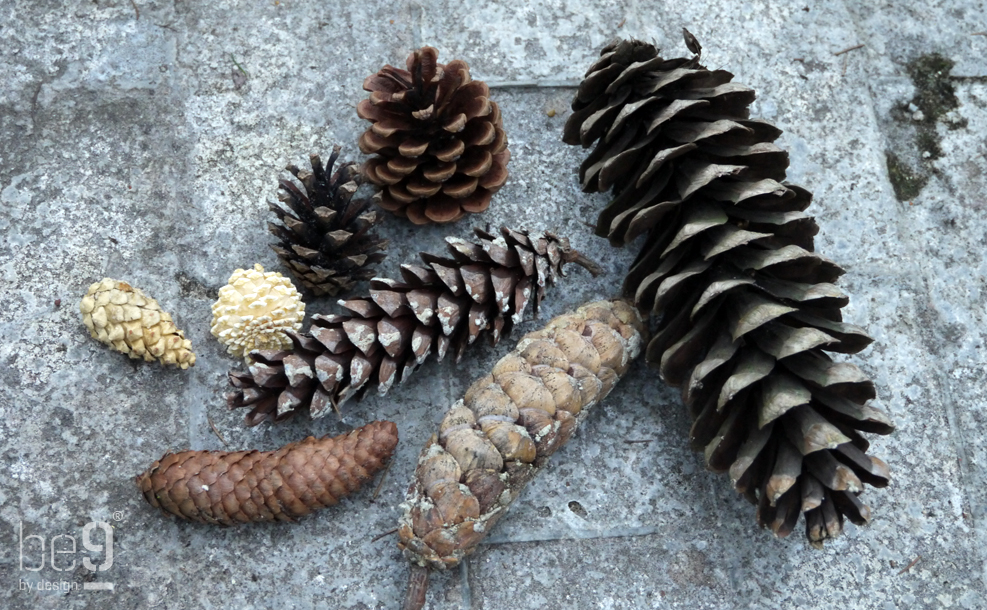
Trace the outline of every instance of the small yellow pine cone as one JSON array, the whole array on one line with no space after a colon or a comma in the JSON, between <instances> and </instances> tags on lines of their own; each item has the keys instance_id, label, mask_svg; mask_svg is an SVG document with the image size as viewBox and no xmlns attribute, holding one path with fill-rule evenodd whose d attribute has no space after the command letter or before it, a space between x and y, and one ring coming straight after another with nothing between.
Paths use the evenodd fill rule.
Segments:
<instances>
[{"instance_id":1,"label":"small yellow pine cone","mask_svg":"<svg viewBox=\"0 0 987 610\"><path fill-rule=\"evenodd\" d=\"M305 306L300 294L289 279L276 272L264 272L262 265L256 264L252 270L237 269L231 276L227 285L220 289L218 301L212 305L213 317L211 327L212 334L225 346L230 354L245 359L252 350L277 350L287 348L292 344L285 331L297 331L301 329Z\"/></svg>"},{"instance_id":2,"label":"small yellow pine cone","mask_svg":"<svg viewBox=\"0 0 987 610\"><path fill-rule=\"evenodd\" d=\"M133 359L142 358L146 361L158 361L164 364L172 364L182 369L186 369L195 364L196 357L191 348L191 343L175 325L170 314L164 312L156 301L125 282L107 278L92 284L79 304L83 322L92 336L112 349L127 354Z\"/></svg>"}]
</instances>

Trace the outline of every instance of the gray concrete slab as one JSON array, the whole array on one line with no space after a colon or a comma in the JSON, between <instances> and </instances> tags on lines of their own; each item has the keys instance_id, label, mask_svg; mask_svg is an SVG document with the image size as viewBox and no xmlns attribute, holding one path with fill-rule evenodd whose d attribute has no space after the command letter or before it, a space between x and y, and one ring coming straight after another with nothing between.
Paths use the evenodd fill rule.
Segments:
<instances>
[{"instance_id":1,"label":"gray concrete slab","mask_svg":"<svg viewBox=\"0 0 987 610\"><path fill-rule=\"evenodd\" d=\"M355 114L362 78L421 44L434 44L443 60L461 57L494 86L511 142L511 179L484 216L440 230L387 221L382 231L393 243L383 273L481 222L558 230L610 272L595 280L578 270L546 300L542 319L615 292L632 252L612 250L585 229L606 197L579 193L574 174L584 152L560 143L572 88L601 46L616 35L654 40L670 55L684 53L678 29L685 25L703 41L706 64L730 70L759 92L754 114L778 123L792 158L791 179L814 191L819 251L848 269L840 283L852 299L845 318L868 329L877 342L853 360L876 380L879 401L899 425L895 436L874 439L874 451L893 467L892 486L866 492L875 520L816 552L797 537L778 541L753 525L753 511L686 446L687 421L676 396L640 364L528 489L486 544L460 571L433 577L430 608L986 608L987 484L984 233L987 228L987 41L983 3L971 0L908 2L625 2L491 3L467 10L449 1L336 3L25 2L8 0L0 10L0 293L6 298L0 312L0 550L0 604L12 608L394 608L403 594L407 568L390 538L371 540L394 526L415 457L443 411L513 343L474 348L460 365L431 363L387 396L347 405L344 417L246 429L220 399L232 361L209 336L210 303L233 269L258 263L278 269L264 226L281 167L342 142L350 159L364 125ZM232 448L271 449L309 434L339 433L377 417L397 421L402 442L376 501L370 489L303 522L221 530L163 518L143 502L130 479L168 449L223 449L210 420ZM105 276L128 280L158 299L194 342L199 362L188 373L133 363L88 338L75 305L90 283ZM36 573L21 567L20 536L52 537L75 535L79 551ZM81 547L81 528L94 519L114 524L114 562L95 576L81 566L82 556L106 557ZM915 114L928 79L952 87L955 103L927 120ZM24 590L28 583L81 583L94 580L116 583L114 592ZM921 59L953 65L937 74L914 70ZM30 540L23 566L38 566L37 538ZM902 201L895 194L910 184L921 186Z\"/></svg>"}]
</instances>

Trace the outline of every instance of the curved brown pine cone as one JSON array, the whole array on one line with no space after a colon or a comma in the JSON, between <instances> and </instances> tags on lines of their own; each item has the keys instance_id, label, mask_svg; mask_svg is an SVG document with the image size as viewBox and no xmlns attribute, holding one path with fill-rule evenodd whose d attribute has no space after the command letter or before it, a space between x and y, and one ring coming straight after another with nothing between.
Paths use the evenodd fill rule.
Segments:
<instances>
[{"instance_id":1,"label":"curved brown pine cone","mask_svg":"<svg viewBox=\"0 0 987 610\"><path fill-rule=\"evenodd\" d=\"M708 468L729 473L736 489L757 505L757 521L780 537L788 535L804 512L808 538L815 546L841 532L844 518L863 525L871 514L859 497L865 483L882 488L889 480L887 464L865 453L869 445L860 432L889 434L894 427L884 413L864 403L875 397L874 384L853 364L833 361L827 352L856 353L872 342L860 328L842 322L841 309L849 300L833 283L844 270L813 252L814 218L803 213L812 197L804 188L784 183L787 153L771 143L782 132L769 123L748 118L754 91L731 81L731 73L701 66L698 41L686 35L692 58L663 59L651 44L624 40L606 47L579 88L565 131L565 142L596 146L578 173L586 191L613 190L614 198L598 218L597 232L618 246L646 234L644 244L626 279L623 289L657 320L657 331L647 349L647 357L668 384L679 387L694 422L689 436L693 448L704 451Z\"/></svg>"},{"instance_id":2,"label":"curved brown pine cone","mask_svg":"<svg viewBox=\"0 0 987 610\"><path fill-rule=\"evenodd\" d=\"M386 421L376 421L337 437L317 439L310 437L269 452L251 451L226 452L216 451L188 451L166 454L134 479L145 499L153 506L183 519L226 526L259 521L293 521L316 510L337 504L339 499L355 491L381 469L393 453L398 440L396 424Z\"/></svg>"},{"instance_id":3,"label":"curved brown pine cone","mask_svg":"<svg viewBox=\"0 0 987 610\"><path fill-rule=\"evenodd\" d=\"M358 116L373 123L358 141L362 152L375 155L361 169L369 181L384 188L375 198L381 207L418 224L453 222L468 213L478 213L487 209L492 195L504 185L508 174L506 167L510 155L498 105L489 100L489 88L481 81L471 81L467 62L454 60L445 65L437 63L437 50L431 47L424 47L408 56L407 71L388 65L366 79L363 86L371 95L357 105Z\"/></svg>"},{"instance_id":4,"label":"curved brown pine cone","mask_svg":"<svg viewBox=\"0 0 987 610\"><path fill-rule=\"evenodd\" d=\"M434 569L453 568L478 545L532 477L546 464L549 457L565 444L593 406L605 397L626 371L643 346L643 324L637 310L626 300L593 302L550 321L545 328L525 335L513 351L496 363L490 374L476 381L445 415L437 435L433 435L422 451L399 524L399 546L412 563Z\"/></svg>"},{"instance_id":5,"label":"curved brown pine cone","mask_svg":"<svg viewBox=\"0 0 987 610\"><path fill-rule=\"evenodd\" d=\"M451 349L458 361L466 347L487 331L495 343L522 319L529 301L535 312L548 284L554 283L566 263L576 263L596 274L598 268L569 246L568 240L549 233L538 235L502 228L499 238L477 229L477 243L447 237L450 258L421 253L425 266L402 265L403 281L380 278L371 281L371 296L339 302L351 313L344 315L313 316L309 333L288 333L294 343L292 351L253 351L249 373L229 373L234 390L226 396L230 408L251 408L244 421L251 426L268 419L280 421L305 408L314 417L321 417L353 396L360 396L374 385L381 396L396 382L404 380L433 353L441 360Z\"/></svg>"},{"instance_id":6,"label":"curved brown pine cone","mask_svg":"<svg viewBox=\"0 0 987 610\"><path fill-rule=\"evenodd\" d=\"M310 155L311 170L301 170L292 164L285 168L302 183L304 191L288 180L280 180L278 197L283 207L273 203L268 204L281 224L268 222L269 230L280 242L270 246L302 286L317 297L351 290L357 282L369 279L375 275L374 265L382 261L386 255L380 251L387 248L387 240L378 238L372 229L384 219L376 210L368 210L370 200L353 200L360 178L356 163L343 163L334 174L333 169L341 148L336 145L325 167L319 155Z\"/></svg>"},{"instance_id":7,"label":"curved brown pine cone","mask_svg":"<svg viewBox=\"0 0 987 610\"><path fill-rule=\"evenodd\" d=\"M189 339L185 338L184 332L176 327L170 314L163 311L157 301L125 282L109 278L104 278L99 282L91 284L80 302L80 310L84 324L92 337L116 351L124 353L133 359L143 358L147 362L157 361L165 365L172 364L182 369L187 369L195 364L196 358Z\"/></svg>"}]
</instances>

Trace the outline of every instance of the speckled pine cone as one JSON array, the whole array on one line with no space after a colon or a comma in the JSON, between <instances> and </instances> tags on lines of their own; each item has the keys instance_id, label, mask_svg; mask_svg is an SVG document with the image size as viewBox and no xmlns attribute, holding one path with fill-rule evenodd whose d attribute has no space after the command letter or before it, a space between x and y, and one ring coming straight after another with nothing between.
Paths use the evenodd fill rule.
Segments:
<instances>
[{"instance_id":1,"label":"speckled pine cone","mask_svg":"<svg viewBox=\"0 0 987 610\"><path fill-rule=\"evenodd\" d=\"M842 322L841 310L849 300L833 283L844 270L814 252L813 237L819 229L813 218L803 213L812 198L806 189L783 182L789 155L772 143L782 132L768 122L748 118L755 91L731 81L731 73L702 66L699 43L686 32L691 58L663 59L651 44L624 40L606 47L580 86L564 134L565 142L596 147L578 170L585 191L613 191L613 199L598 217L597 232L619 246L645 234L643 247L627 275L624 290L657 321L657 330L645 353L667 383L679 387L694 422L689 436L693 447L704 452L708 468L729 473L736 489L757 505L757 521L779 536L788 536L804 512L808 539L816 546L842 532L844 518L861 525L870 519L870 509L858 498L865 484L884 488L890 477L884 462L865 453L869 445L860 432L889 434L894 428L885 414L865 403L876 396L874 385L854 364L834 361L826 352L857 353L872 341L860 328Z\"/></svg>"},{"instance_id":2,"label":"speckled pine cone","mask_svg":"<svg viewBox=\"0 0 987 610\"><path fill-rule=\"evenodd\" d=\"M423 448L399 525L399 546L410 561L436 570L454 567L484 539L526 484L568 440L593 406L606 397L642 349L644 328L639 313L627 300L593 302L552 320L542 329L524 335L514 350L495 364L490 374L476 381L446 414L437 432Z\"/></svg>"},{"instance_id":3,"label":"speckled pine cone","mask_svg":"<svg viewBox=\"0 0 987 610\"><path fill-rule=\"evenodd\" d=\"M309 333L289 333L294 345L290 351L255 352L248 373L230 372L230 380L234 390L226 396L230 408L249 408L245 423L253 426L267 419L280 421L303 409L318 418L352 397L358 397L374 386L382 396L397 382L406 380L433 353L441 360L450 351L459 359L468 345L487 332L495 343L522 319L529 302L536 313L547 285L555 282L566 263L576 263L595 273L599 269L569 246L568 240L551 234L533 235L504 228L499 238L477 229L477 243L448 237L449 259L422 253L425 266L402 266L403 281L380 278L371 281L371 296L339 302L351 313L344 315L313 316Z\"/></svg>"},{"instance_id":4,"label":"speckled pine cone","mask_svg":"<svg viewBox=\"0 0 987 610\"><path fill-rule=\"evenodd\" d=\"M373 123L358 142L362 152L375 155L363 165L363 172L369 181L383 188L376 198L380 206L417 224L454 222L468 213L478 213L487 209L493 194L505 183L508 173L506 167L510 155L498 105L489 100L489 87L481 81L471 81L467 63L456 59L445 65L437 63L437 50L431 47L424 47L408 56L406 71L388 65L364 81L364 89L371 92L370 97L360 102L357 108L358 116Z\"/></svg>"},{"instance_id":5,"label":"speckled pine cone","mask_svg":"<svg viewBox=\"0 0 987 610\"><path fill-rule=\"evenodd\" d=\"M109 278L105 278L99 282L92 284L79 304L83 320L91 336L116 351L127 354L132 358L174 365L185 370L194 365L196 358L191 348L191 343L175 325L170 314L164 312L156 301L125 282Z\"/></svg>"},{"instance_id":6,"label":"speckled pine cone","mask_svg":"<svg viewBox=\"0 0 987 610\"><path fill-rule=\"evenodd\" d=\"M325 167L319 155L310 155L311 171L289 165L286 169L302 183L303 190L289 180L280 179L278 196L281 206L270 202L269 206L280 222L268 224L270 232L280 240L270 246L302 286L316 297L327 295L332 296L352 290L358 282L370 279L375 273L375 265L384 259L387 240L378 238L372 229L384 219L378 211L370 209L371 201L367 199L352 199L359 185L360 175L355 163L343 163L334 174L333 169L341 148L336 145Z\"/></svg>"},{"instance_id":7,"label":"speckled pine cone","mask_svg":"<svg viewBox=\"0 0 987 610\"><path fill-rule=\"evenodd\" d=\"M269 452L251 451L226 452L216 451L188 451L166 454L134 479L144 497L153 506L186 520L229 526L247 522L272 521L293 521L316 510L337 504L341 498L355 491L381 469L394 451L398 440L396 424L378 420L335 438L308 438Z\"/></svg>"}]
</instances>

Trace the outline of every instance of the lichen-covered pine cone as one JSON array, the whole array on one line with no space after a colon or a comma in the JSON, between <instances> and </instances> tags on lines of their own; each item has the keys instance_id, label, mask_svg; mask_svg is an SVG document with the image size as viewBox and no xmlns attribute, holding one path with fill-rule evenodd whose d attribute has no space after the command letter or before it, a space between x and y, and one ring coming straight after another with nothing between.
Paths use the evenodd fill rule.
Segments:
<instances>
[{"instance_id":1,"label":"lichen-covered pine cone","mask_svg":"<svg viewBox=\"0 0 987 610\"><path fill-rule=\"evenodd\" d=\"M373 123L358 141L362 152L375 155L364 164L362 171L369 181L383 188L375 198L381 207L418 224L454 222L468 213L479 213L487 209L493 194L505 183L510 155L498 105L489 100L489 87L481 81L472 81L466 61L454 60L444 65L437 62L437 50L431 47L424 47L408 55L406 71L389 65L365 79L363 87L372 94L357 106L358 116Z\"/></svg>"},{"instance_id":2,"label":"lichen-covered pine cone","mask_svg":"<svg viewBox=\"0 0 987 610\"><path fill-rule=\"evenodd\" d=\"M194 365L196 357L191 348L191 343L175 325L170 314L164 312L156 301L125 282L107 278L91 285L79 304L84 323L92 337L107 345L113 350L127 354L134 359L143 358L146 362L155 361L185 369Z\"/></svg>"},{"instance_id":3,"label":"lichen-covered pine cone","mask_svg":"<svg viewBox=\"0 0 987 610\"><path fill-rule=\"evenodd\" d=\"M394 451L398 440L396 424L386 421L377 421L334 438L307 438L273 451L188 451L166 454L134 479L144 497L151 505L186 520L229 526L247 522L272 521L293 521L316 510L337 504L341 498L355 491L383 467Z\"/></svg>"},{"instance_id":4,"label":"lichen-covered pine cone","mask_svg":"<svg viewBox=\"0 0 987 610\"><path fill-rule=\"evenodd\" d=\"M598 218L597 232L618 246L646 234L644 245L626 277L624 289L643 310L652 312L658 328L645 353L667 383L679 387L694 422L689 436L693 447L704 452L709 469L728 472L736 489L757 505L757 521L779 536L789 535L804 512L808 539L816 546L841 532L844 517L859 525L868 522L871 510L858 498L865 484L883 488L889 480L887 464L865 453L869 445L860 432L889 434L894 428L885 414L865 403L876 396L874 385L854 364L834 361L826 352L856 353L872 342L859 327L842 322L841 309L849 300L833 283L843 272L839 266L813 252L814 218L803 213L812 198L807 190L784 182L788 154L772 143L782 132L767 122L748 118L754 91L731 81L731 73L701 66L697 41L686 33L692 58L663 59L651 44L624 40L606 47L579 88L564 134L565 142L595 147L578 172L586 191L612 190L614 197Z\"/></svg>"},{"instance_id":5,"label":"lichen-covered pine cone","mask_svg":"<svg viewBox=\"0 0 987 610\"><path fill-rule=\"evenodd\" d=\"M399 547L413 564L433 569L451 569L474 550L516 498L525 485L547 462L548 458L564 445L592 408L610 392L642 348L643 323L636 309L626 300L592 302L549 322L545 328L525 335L514 350L495 364L490 374L476 381L444 416L437 435L433 435L422 450L399 524Z\"/></svg>"},{"instance_id":6,"label":"lichen-covered pine cone","mask_svg":"<svg viewBox=\"0 0 987 610\"><path fill-rule=\"evenodd\" d=\"M311 171L290 164L286 169L300 181L304 190L289 180L279 180L278 200L283 204L268 203L280 223L268 223L269 229L280 241L271 247L305 289L317 297L350 291L359 282L374 277L376 264L384 259L387 240L378 238L372 229L383 220L382 214L370 208L371 201L367 199L352 199L361 179L356 163L343 163L333 174L333 169L341 148L336 145L325 167L319 155L310 155Z\"/></svg>"},{"instance_id":7,"label":"lichen-covered pine cone","mask_svg":"<svg viewBox=\"0 0 987 610\"><path fill-rule=\"evenodd\" d=\"M374 385L382 396L398 381L404 381L432 353L440 360L451 350L459 360L466 346L488 331L495 343L521 320L530 301L536 314L547 285L554 282L566 263L576 263L596 273L598 268L569 246L568 240L551 234L535 235L503 228L499 238L477 229L477 242L447 237L450 258L421 253L425 266L402 265L403 281L381 278L371 280L371 296L339 302L350 314L313 316L309 333L289 333L294 345L291 351L253 352L249 373L230 372L230 381L235 390L227 395L229 408L249 407L246 425L255 425L267 419L281 420L304 408L314 417L322 416L349 398L361 395Z\"/></svg>"}]
</instances>

